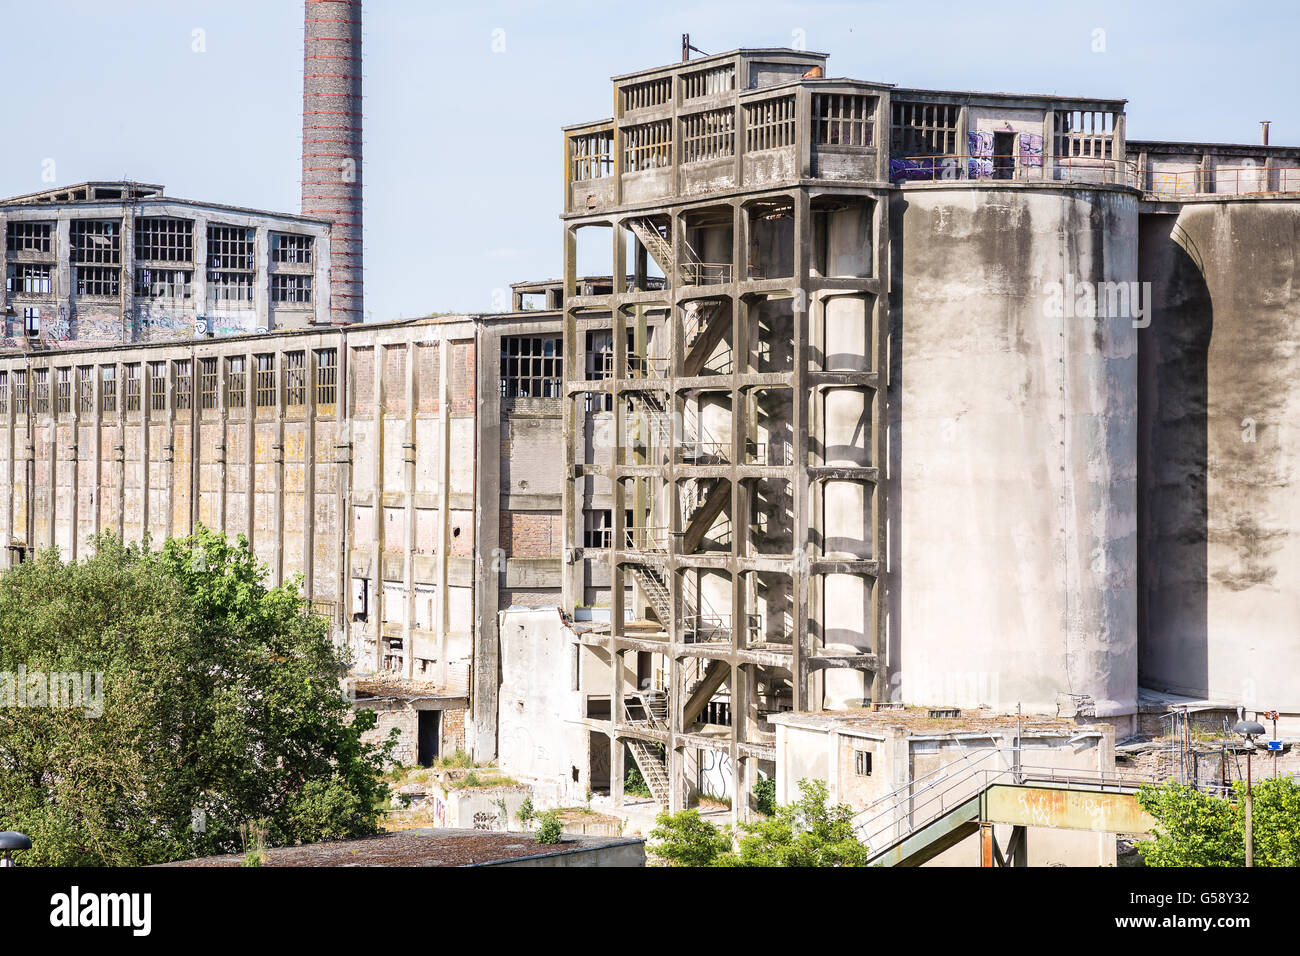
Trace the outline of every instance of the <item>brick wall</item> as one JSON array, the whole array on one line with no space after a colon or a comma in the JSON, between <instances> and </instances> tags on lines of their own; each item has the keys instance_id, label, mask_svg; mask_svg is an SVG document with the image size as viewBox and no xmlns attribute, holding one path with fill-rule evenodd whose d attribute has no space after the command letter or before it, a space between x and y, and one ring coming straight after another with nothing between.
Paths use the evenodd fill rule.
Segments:
<instances>
[{"instance_id":1,"label":"brick wall","mask_svg":"<svg viewBox=\"0 0 1300 956\"><path fill-rule=\"evenodd\" d=\"M406 349L402 347L390 347L385 349L384 396L386 413L399 414L405 411L406 379Z\"/></svg>"},{"instance_id":2,"label":"brick wall","mask_svg":"<svg viewBox=\"0 0 1300 956\"><path fill-rule=\"evenodd\" d=\"M475 346L472 341L458 341L452 343L452 349L450 365L452 413L472 413L476 411L476 371L474 365Z\"/></svg>"},{"instance_id":3,"label":"brick wall","mask_svg":"<svg viewBox=\"0 0 1300 956\"><path fill-rule=\"evenodd\" d=\"M560 514L551 512L501 512L499 519L499 545L508 557L535 558L558 556L560 551L562 520Z\"/></svg>"},{"instance_id":4,"label":"brick wall","mask_svg":"<svg viewBox=\"0 0 1300 956\"><path fill-rule=\"evenodd\" d=\"M440 391L440 362L438 345L421 345L416 346L416 368L418 403L418 411L422 413L434 413L438 411L438 398Z\"/></svg>"}]
</instances>

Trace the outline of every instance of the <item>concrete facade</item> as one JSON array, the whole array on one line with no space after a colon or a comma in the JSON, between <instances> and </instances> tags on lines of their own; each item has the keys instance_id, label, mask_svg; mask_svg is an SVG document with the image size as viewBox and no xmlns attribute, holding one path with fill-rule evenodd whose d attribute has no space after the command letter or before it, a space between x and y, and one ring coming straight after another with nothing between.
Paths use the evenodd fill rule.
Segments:
<instances>
[{"instance_id":1,"label":"concrete facade","mask_svg":"<svg viewBox=\"0 0 1300 956\"><path fill-rule=\"evenodd\" d=\"M161 186L124 182L91 182L0 200L0 270L5 274L1 347L43 350L83 344L105 346L136 342L178 341L308 327L329 322L331 258L327 224L319 219L166 197Z\"/></svg>"},{"instance_id":2,"label":"concrete facade","mask_svg":"<svg viewBox=\"0 0 1300 956\"><path fill-rule=\"evenodd\" d=\"M1016 719L968 711L957 717L933 719L922 713L788 714L773 718L777 728L777 802L788 803L799 799L798 780L811 779L826 781L829 803L846 805L860 812L853 818L860 837L878 851L906 828L905 821L909 812L928 812L931 788L947 787L943 805L952 807L978 791L988 778L1017 765L1086 774L1115 772L1114 733L1111 727L1081 725L1069 720L1026 719L1018 729ZM1115 866L1116 835L1030 827L1023 866ZM974 835L935 857L927 866L980 866L980 838ZM1010 826L997 835L1003 846L1010 844ZM891 827L891 814L901 822ZM963 773L971 776L963 786Z\"/></svg>"},{"instance_id":3,"label":"concrete facade","mask_svg":"<svg viewBox=\"0 0 1300 956\"><path fill-rule=\"evenodd\" d=\"M503 410L500 349L516 321L527 339L559 339L559 315L530 313L518 316L466 316L211 339L0 353L0 475L8 492L0 504L1 565L9 566L37 550L56 546L66 560L85 553L92 535L109 530L130 541L188 535L199 526L247 537L276 585L301 575L304 595L332 623L337 640L351 648L356 669L425 682L474 710L463 740L481 760L495 757L497 704L496 601L557 603L559 559L540 533L500 536L500 528L558 522L558 475L545 469L544 429L551 428L551 461L558 457L558 417L546 411L546 400L516 399ZM501 440L514 429L523 432L503 453Z\"/></svg>"}]
</instances>

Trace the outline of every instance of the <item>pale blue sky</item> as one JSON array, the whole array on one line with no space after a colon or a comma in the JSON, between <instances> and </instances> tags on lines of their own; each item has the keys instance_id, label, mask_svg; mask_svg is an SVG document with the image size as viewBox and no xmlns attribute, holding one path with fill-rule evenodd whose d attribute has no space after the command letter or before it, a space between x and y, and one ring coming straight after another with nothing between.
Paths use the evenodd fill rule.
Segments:
<instances>
[{"instance_id":1,"label":"pale blue sky","mask_svg":"<svg viewBox=\"0 0 1300 956\"><path fill-rule=\"evenodd\" d=\"M683 31L709 54L741 47L790 45L794 30L804 31L808 48L830 54L829 75L930 87L1128 98L1129 137L1258 143L1258 120L1271 119L1273 144L1300 145L1300 12L1294 3L1164 2L779 2L771 0L624 3L371 0L366 4L366 310L376 320L440 311L486 311L510 281L556 277L560 272L561 125L609 116L612 100L608 76L676 61ZM302 0L0 0L0 60L8 94L0 143L0 195L42 190L42 161L54 159L58 183L125 177L164 184L173 196L293 212L299 208L302 39ZM206 53L192 52L194 29L205 30ZM1096 28L1105 30L1105 53L1090 50ZM505 52L491 50L495 29L504 30Z\"/></svg>"}]
</instances>

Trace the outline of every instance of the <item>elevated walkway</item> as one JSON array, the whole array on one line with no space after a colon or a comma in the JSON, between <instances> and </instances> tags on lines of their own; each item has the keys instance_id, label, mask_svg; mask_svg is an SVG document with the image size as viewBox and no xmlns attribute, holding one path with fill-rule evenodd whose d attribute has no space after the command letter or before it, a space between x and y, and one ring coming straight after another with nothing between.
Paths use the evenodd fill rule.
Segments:
<instances>
[{"instance_id":1,"label":"elevated walkway","mask_svg":"<svg viewBox=\"0 0 1300 956\"><path fill-rule=\"evenodd\" d=\"M1142 777L1105 771L1014 765L998 767L996 758L1010 751L1000 748L981 751L959 766L948 765L876 800L854 819L855 833L872 849L871 864L886 866L920 866L978 832L981 838L981 865L1023 866L1027 829L1038 827L1117 833L1148 833L1155 821L1138 806L1135 795L1142 784L1155 782ZM996 824L1014 827L1004 855L993 832Z\"/></svg>"}]
</instances>

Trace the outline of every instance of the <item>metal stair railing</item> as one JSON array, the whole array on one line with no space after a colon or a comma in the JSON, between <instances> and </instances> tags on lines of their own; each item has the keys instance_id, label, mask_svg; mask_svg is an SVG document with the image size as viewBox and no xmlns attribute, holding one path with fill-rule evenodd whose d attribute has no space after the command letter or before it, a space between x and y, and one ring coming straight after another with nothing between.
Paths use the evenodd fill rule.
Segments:
<instances>
[{"instance_id":1,"label":"metal stair railing","mask_svg":"<svg viewBox=\"0 0 1300 956\"><path fill-rule=\"evenodd\" d=\"M1132 792L1142 784L1156 781L1142 776L1084 769L1030 766L1015 761L1012 766L996 768L984 765L989 758L1003 754L1019 755L1020 749L998 747L967 752L960 760L939 768L875 800L853 818L852 827L859 840L873 850L882 850L914 834L952 810L966 803L996 783L1044 783L1063 788L1077 787L1091 790ZM972 762L953 772L954 766L974 758Z\"/></svg>"}]
</instances>

